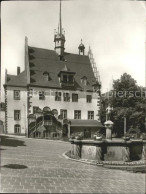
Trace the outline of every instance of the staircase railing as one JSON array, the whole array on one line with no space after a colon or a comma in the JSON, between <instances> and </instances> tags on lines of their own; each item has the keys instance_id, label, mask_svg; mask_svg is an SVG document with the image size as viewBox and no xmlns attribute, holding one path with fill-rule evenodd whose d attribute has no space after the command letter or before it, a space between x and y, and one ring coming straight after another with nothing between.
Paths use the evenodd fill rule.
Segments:
<instances>
[{"instance_id":1,"label":"staircase railing","mask_svg":"<svg viewBox=\"0 0 146 194\"><path fill-rule=\"evenodd\" d=\"M30 133L29 135L32 135L32 133L36 132L38 128L38 127L42 126L43 122L43 120L41 121L31 128L29 129ZM33 131L33 129L34 129L34 130Z\"/></svg>"}]
</instances>

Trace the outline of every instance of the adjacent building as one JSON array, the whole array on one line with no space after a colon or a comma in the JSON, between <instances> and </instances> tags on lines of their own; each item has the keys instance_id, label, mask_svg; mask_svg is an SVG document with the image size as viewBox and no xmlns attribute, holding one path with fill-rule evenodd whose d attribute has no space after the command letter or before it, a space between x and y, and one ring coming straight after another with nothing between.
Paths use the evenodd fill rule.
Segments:
<instances>
[{"instance_id":1,"label":"adjacent building","mask_svg":"<svg viewBox=\"0 0 146 194\"><path fill-rule=\"evenodd\" d=\"M5 125L5 104L6 103L2 102L0 104L0 134L3 134L5 130L5 127L4 129Z\"/></svg>"},{"instance_id":2,"label":"adjacent building","mask_svg":"<svg viewBox=\"0 0 146 194\"><path fill-rule=\"evenodd\" d=\"M6 72L6 78L4 86L5 90L5 102L6 106L5 127L5 132L11 134L19 134L27 135L28 137L51 138L70 137L71 134L76 134L83 131L85 139L86 138L92 137L95 132L102 127L100 120L100 89L101 85L98 71L90 48L88 54L85 56L85 47L81 39L81 42L78 47L78 54L70 53L65 51L65 35L62 28L61 11L61 0L60 3L59 26L54 35L54 42L55 46L54 50L39 48L29 45L27 36L25 39L25 69L22 73L19 66L17 69L17 75L11 75Z\"/></svg>"}]
</instances>

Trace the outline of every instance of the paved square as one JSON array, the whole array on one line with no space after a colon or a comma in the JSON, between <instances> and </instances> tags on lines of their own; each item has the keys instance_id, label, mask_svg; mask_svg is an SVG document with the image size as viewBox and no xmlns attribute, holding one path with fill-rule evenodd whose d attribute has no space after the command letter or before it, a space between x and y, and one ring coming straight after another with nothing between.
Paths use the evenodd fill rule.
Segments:
<instances>
[{"instance_id":1,"label":"paved square","mask_svg":"<svg viewBox=\"0 0 146 194\"><path fill-rule=\"evenodd\" d=\"M5 137L5 139L2 138L1 143L0 152L1 150L1 193L68 193L114 193L145 194L145 174L128 172L119 170L107 169L97 166L90 165L68 160L61 155L70 149L71 147L70 143L66 142L56 141L43 140L20 138L15 138Z\"/></svg>"}]
</instances>

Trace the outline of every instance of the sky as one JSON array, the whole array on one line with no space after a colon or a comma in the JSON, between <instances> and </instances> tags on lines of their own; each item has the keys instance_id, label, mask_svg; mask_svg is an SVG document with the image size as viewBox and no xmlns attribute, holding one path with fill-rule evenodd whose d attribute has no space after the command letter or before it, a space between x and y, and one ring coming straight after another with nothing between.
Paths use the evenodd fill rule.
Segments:
<instances>
[{"instance_id":1,"label":"sky","mask_svg":"<svg viewBox=\"0 0 146 194\"><path fill-rule=\"evenodd\" d=\"M138 85L145 86L145 40L146 12L145 8L141 3L136 1L120 0L67 0L62 2L62 25L65 31L66 42L65 43L65 52L78 53L78 47L82 39L83 43L85 46L85 54L87 54L90 45L96 64L100 74L102 85L102 92L108 91L111 87L112 79L119 79L122 74L126 72L132 76L137 81ZM54 50L54 29L57 29L59 18L59 1L3 1L1 7L1 54L2 76L2 85L4 82L4 75L6 68L9 74L16 74L17 66L20 66L22 72L24 69L24 44L25 36L28 36L28 45L35 47L44 48Z\"/></svg>"}]
</instances>

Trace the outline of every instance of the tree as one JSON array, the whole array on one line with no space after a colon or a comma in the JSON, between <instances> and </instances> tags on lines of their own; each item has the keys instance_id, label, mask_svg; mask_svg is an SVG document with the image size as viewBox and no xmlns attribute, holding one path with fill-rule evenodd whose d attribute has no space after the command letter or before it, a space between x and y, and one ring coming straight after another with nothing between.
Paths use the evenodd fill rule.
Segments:
<instances>
[{"instance_id":1,"label":"tree","mask_svg":"<svg viewBox=\"0 0 146 194\"><path fill-rule=\"evenodd\" d=\"M114 123L114 131L117 135L118 136L122 136L124 131L124 117L126 117L127 125L127 130L129 130L131 126L135 129L139 128L141 132L146 132L145 128L146 108L146 89L143 87L138 86L136 82L129 74L125 73L120 77L122 78L115 80L114 81L113 86L113 90L108 93L109 94L103 97L105 98L102 98L102 103L101 120L103 124L105 121L106 108L108 105L108 103L111 103L114 109L113 110L112 117L111 119Z\"/></svg>"}]
</instances>

